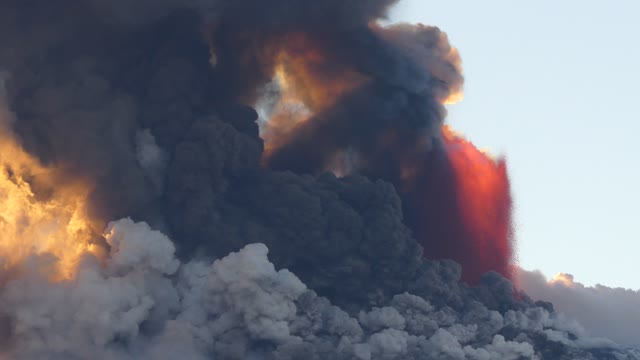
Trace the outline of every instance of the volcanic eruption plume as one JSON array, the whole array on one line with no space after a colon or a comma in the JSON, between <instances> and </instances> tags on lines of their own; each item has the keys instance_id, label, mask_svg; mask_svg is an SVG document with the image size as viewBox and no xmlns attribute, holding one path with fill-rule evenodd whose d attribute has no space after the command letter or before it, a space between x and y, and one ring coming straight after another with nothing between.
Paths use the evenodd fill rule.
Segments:
<instances>
[{"instance_id":1,"label":"volcanic eruption plume","mask_svg":"<svg viewBox=\"0 0 640 360\"><path fill-rule=\"evenodd\" d=\"M268 168L315 174L330 170L339 175L358 173L393 183L403 199L403 209L409 225L424 248L425 256L434 259L450 258L462 264L464 280L476 283L482 274L492 270L509 277L511 272L512 251L510 190L504 160L495 161L479 151L469 142L453 135L442 123L446 112L442 104L454 102L461 97L462 77L458 52L449 45L446 35L435 27L400 25L383 28L371 23L350 23L350 28L326 29L299 25L282 33L275 29L270 34L260 27L261 48L241 49L232 62L236 67L241 59L253 59L263 71L260 86L269 78L274 78L263 102L268 118L262 130L266 145L263 162ZM218 31L218 39L233 38L236 32L221 24ZM227 73L223 57L217 65ZM217 52L225 53L225 47L219 44ZM255 92L256 83L248 87Z\"/></svg>"},{"instance_id":2,"label":"volcanic eruption plume","mask_svg":"<svg viewBox=\"0 0 640 360\"><path fill-rule=\"evenodd\" d=\"M460 57L439 28L422 25L379 25L394 0L233 0L5 0L0 3L0 305L0 359L213 359L235 360L568 359L640 358L606 341L594 340L581 328L556 314L551 304L515 296L509 279L511 256L510 201L504 160L493 160L444 126L445 105L463 96Z\"/></svg>"}]
</instances>

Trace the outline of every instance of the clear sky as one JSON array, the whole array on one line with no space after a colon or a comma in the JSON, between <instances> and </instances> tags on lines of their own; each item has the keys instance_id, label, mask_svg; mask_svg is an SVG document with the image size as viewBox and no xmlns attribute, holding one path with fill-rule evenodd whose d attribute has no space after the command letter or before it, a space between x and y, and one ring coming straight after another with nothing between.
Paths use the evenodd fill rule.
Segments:
<instances>
[{"instance_id":1,"label":"clear sky","mask_svg":"<svg viewBox=\"0 0 640 360\"><path fill-rule=\"evenodd\" d=\"M515 202L519 265L528 270L539 269L549 277L559 272L572 273L577 282L640 289L640 152L638 140L640 129L640 2L636 0L538 0L534 1L492 0L440 0L402 0L391 14L392 21L418 22L437 26L448 33L451 42L461 52L466 80L464 101L451 107L448 121L481 148L488 148L507 157Z\"/></svg>"}]
</instances>

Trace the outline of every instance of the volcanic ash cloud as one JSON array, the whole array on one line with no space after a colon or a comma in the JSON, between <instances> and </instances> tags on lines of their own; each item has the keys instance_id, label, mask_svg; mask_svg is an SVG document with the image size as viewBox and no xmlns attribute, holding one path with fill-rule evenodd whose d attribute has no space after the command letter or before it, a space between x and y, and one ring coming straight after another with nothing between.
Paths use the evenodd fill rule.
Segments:
<instances>
[{"instance_id":1,"label":"volcanic ash cloud","mask_svg":"<svg viewBox=\"0 0 640 360\"><path fill-rule=\"evenodd\" d=\"M463 82L459 55L439 28L422 25L381 26L377 22L395 2L387 0L323 1L201 1L7 0L0 3L0 239L0 358L28 359L494 359L639 359L638 355L602 338L592 338L584 329L554 312L553 306L516 292L511 282L510 198L504 160L493 160L443 126L447 104L460 98Z\"/></svg>"}]
</instances>

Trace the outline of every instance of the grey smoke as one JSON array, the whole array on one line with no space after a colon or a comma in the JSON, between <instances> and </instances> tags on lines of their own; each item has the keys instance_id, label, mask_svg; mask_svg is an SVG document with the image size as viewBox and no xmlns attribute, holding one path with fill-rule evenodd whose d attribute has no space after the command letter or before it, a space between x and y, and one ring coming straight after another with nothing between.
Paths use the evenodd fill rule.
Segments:
<instances>
[{"instance_id":1,"label":"grey smoke","mask_svg":"<svg viewBox=\"0 0 640 360\"><path fill-rule=\"evenodd\" d=\"M162 192L163 182L167 163L166 155L162 149L157 144L155 138L148 128L136 133L136 156L139 164L142 169L145 170L159 192Z\"/></svg>"},{"instance_id":2,"label":"grey smoke","mask_svg":"<svg viewBox=\"0 0 640 360\"><path fill-rule=\"evenodd\" d=\"M561 282L549 283L541 272L535 271L528 271L520 269L517 274L518 283L530 296L552 302L557 310L576 320L588 331L595 336L610 338L623 345L640 347L640 337L637 332L640 321L640 314L637 310L640 306L640 291L621 288L613 288L602 285L589 287L573 280L573 276L565 275L572 281L568 284Z\"/></svg>"},{"instance_id":3,"label":"grey smoke","mask_svg":"<svg viewBox=\"0 0 640 360\"><path fill-rule=\"evenodd\" d=\"M584 345L595 341L581 333L574 333L564 318L532 305L522 310L493 311L476 302L458 311L446 306L436 307L427 299L407 293L399 293L380 307L360 311L358 316L351 315L317 294L286 269L277 269L268 259L269 249L263 244L252 244L213 262L198 260L182 263L175 258L175 247L169 238L145 224L123 219L109 224L105 232L112 249L103 267L95 259L87 258L75 279L52 284L46 278L47 263L56 260L45 257L33 258L0 292L1 315L9 321L11 330L0 353L11 358L32 359L71 359L90 358L113 359L167 359L177 356L186 359L462 359L598 359L602 346L596 348ZM614 345L608 344L607 356L624 359ZM540 344L555 351L551 356L544 356ZM493 325L487 326L486 316L492 319Z\"/></svg>"}]
</instances>

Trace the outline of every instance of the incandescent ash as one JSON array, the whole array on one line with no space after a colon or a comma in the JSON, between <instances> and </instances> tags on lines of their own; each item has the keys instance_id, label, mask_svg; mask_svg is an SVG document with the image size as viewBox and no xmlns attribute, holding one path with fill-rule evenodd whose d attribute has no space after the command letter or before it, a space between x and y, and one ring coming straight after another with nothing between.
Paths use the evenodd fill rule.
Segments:
<instances>
[{"instance_id":1,"label":"incandescent ash","mask_svg":"<svg viewBox=\"0 0 640 360\"><path fill-rule=\"evenodd\" d=\"M0 6L0 57L3 133L57 177L51 186L42 172L6 167L2 176L30 191L30 201L46 205L62 196L61 189L81 178L87 191L86 216L95 224L93 250L80 257L71 276L52 280L50 270L60 260L48 253L25 247L25 259L8 267L10 253L0 251L0 356L21 359L518 359L640 359L607 340L591 337L579 326L556 314L549 303L535 303L523 294L514 300L512 283L491 269L509 276L511 256L508 230L500 243L507 249L498 259L474 258L474 227L467 224L459 199L423 200L436 191L423 184L449 185L460 174L451 158L439 156L448 146L440 130L446 113L443 104L461 92L462 80L458 55L438 28L403 25L383 27L375 23L395 1L123 0L5 0ZM272 127L260 133L257 111L244 104L256 105L271 96ZM446 248L447 226L467 226L455 248ZM277 109L291 92L304 109L285 114ZM288 84L267 93L279 71ZM462 223L438 222L439 213L460 217ZM0 242L21 241L10 236L0 231ZM470 287L459 281L463 275L478 286ZM28 210L20 226L30 227Z\"/></svg>"}]
</instances>

